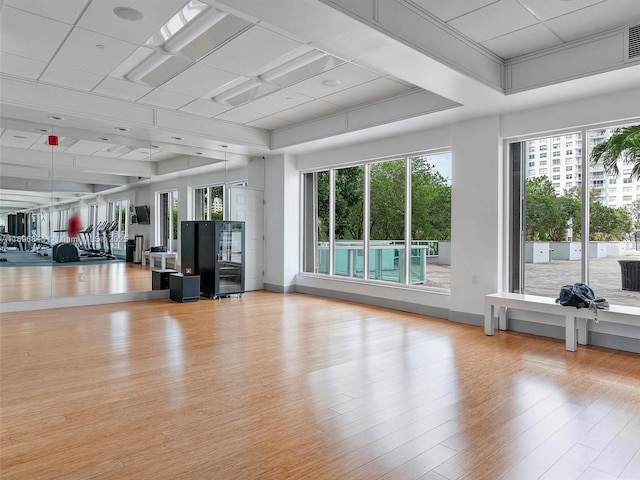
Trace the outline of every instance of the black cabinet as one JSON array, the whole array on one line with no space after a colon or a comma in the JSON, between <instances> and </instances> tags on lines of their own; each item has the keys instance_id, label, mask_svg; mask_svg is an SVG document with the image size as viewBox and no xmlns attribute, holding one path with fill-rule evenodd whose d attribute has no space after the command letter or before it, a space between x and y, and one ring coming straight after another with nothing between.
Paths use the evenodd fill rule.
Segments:
<instances>
[{"instance_id":1,"label":"black cabinet","mask_svg":"<svg viewBox=\"0 0 640 480\"><path fill-rule=\"evenodd\" d=\"M197 240L196 235L197 222L193 221L181 221L181 251L180 253L181 269L183 273L188 275L197 274L196 241Z\"/></svg>"},{"instance_id":2,"label":"black cabinet","mask_svg":"<svg viewBox=\"0 0 640 480\"><path fill-rule=\"evenodd\" d=\"M200 277L197 275L184 275L181 273L174 273L169 276L170 294L170 299L177 302L183 302L198 301L200 297Z\"/></svg>"},{"instance_id":3,"label":"black cabinet","mask_svg":"<svg viewBox=\"0 0 640 480\"><path fill-rule=\"evenodd\" d=\"M179 273L175 270L171 269L159 269L152 271L152 290L164 290L170 288L170 275L174 273Z\"/></svg>"},{"instance_id":4,"label":"black cabinet","mask_svg":"<svg viewBox=\"0 0 640 480\"><path fill-rule=\"evenodd\" d=\"M182 221L181 226L181 248L182 272L186 275L191 274L200 275L200 288L202 294L213 298L233 294L240 294L244 292L244 262L245 226L244 222L232 221Z\"/></svg>"}]
</instances>

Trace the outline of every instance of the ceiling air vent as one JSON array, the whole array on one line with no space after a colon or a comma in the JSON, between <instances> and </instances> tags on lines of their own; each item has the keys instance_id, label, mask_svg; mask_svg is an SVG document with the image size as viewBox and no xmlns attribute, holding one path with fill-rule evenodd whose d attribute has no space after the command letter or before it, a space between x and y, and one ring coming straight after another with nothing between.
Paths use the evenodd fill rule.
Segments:
<instances>
[{"instance_id":1,"label":"ceiling air vent","mask_svg":"<svg viewBox=\"0 0 640 480\"><path fill-rule=\"evenodd\" d=\"M631 60L640 59L640 23L639 25L629 26L628 29L628 59Z\"/></svg>"}]
</instances>

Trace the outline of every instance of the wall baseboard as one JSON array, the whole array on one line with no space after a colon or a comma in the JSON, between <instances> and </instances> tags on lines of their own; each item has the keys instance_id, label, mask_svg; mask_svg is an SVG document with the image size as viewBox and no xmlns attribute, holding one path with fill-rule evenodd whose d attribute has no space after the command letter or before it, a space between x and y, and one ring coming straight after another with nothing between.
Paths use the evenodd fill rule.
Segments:
<instances>
[{"instance_id":1,"label":"wall baseboard","mask_svg":"<svg viewBox=\"0 0 640 480\"><path fill-rule=\"evenodd\" d=\"M448 319L449 315L449 310L422 304L413 303L385 298L376 297L367 295L350 293L327 289L297 285L295 292L309 294L325 297L334 298L347 301L388 308L401 311L436 317L444 319Z\"/></svg>"},{"instance_id":2,"label":"wall baseboard","mask_svg":"<svg viewBox=\"0 0 640 480\"><path fill-rule=\"evenodd\" d=\"M0 313L6 313L57 308L62 308L95 305L157 299L169 298L170 290L152 290L150 291L132 292L126 293L89 295L74 297L49 298L45 299L27 301L7 302L0 303Z\"/></svg>"},{"instance_id":3,"label":"wall baseboard","mask_svg":"<svg viewBox=\"0 0 640 480\"><path fill-rule=\"evenodd\" d=\"M267 283L263 283L263 289L270 292L277 293L295 293L296 289L295 285L284 286L282 285L278 285Z\"/></svg>"}]
</instances>

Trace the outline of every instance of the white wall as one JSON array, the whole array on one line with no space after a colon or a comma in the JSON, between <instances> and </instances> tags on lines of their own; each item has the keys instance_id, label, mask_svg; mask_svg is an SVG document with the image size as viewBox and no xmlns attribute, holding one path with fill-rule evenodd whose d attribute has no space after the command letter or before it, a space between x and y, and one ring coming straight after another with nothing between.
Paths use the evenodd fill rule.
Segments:
<instances>
[{"instance_id":1,"label":"white wall","mask_svg":"<svg viewBox=\"0 0 640 480\"><path fill-rule=\"evenodd\" d=\"M458 312L477 314L483 312L485 295L497 291L500 253L502 249L499 217L501 201L501 159L499 131L499 117L495 116L460 123L453 126L453 142L452 155L453 161L452 200L451 309Z\"/></svg>"},{"instance_id":2,"label":"white wall","mask_svg":"<svg viewBox=\"0 0 640 480\"><path fill-rule=\"evenodd\" d=\"M507 114L502 116L501 125L501 138L507 138L546 133L550 131L567 129L609 122L623 123L627 121L637 120L640 113L640 87L630 90L617 92L605 95L597 95L584 99L555 104L550 106Z\"/></svg>"},{"instance_id":3,"label":"white wall","mask_svg":"<svg viewBox=\"0 0 640 480\"><path fill-rule=\"evenodd\" d=\"M295 166L293 157L286 155L273 155L266 158L265 163L265 270L264 282L265 289L284 292L290 291L295 281L295 277L299 270L300 258L300 175Z\"/></svg>"}]
</instances>

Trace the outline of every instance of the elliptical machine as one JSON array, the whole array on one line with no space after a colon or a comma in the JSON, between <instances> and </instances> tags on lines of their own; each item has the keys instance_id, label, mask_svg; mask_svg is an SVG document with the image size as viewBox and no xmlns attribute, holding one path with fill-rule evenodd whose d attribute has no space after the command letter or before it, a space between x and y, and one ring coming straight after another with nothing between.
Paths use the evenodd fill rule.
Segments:
<instances>
[{"instance_id":1,"label":"elliptical machine","mask_svg":"<svg viewBox=\"0 0 640 480\"><path fill-rule=\"evenodd\" d=\"M100 245L100 256L102 256L111 259L116 259L112 252L111 241L111 233L116 229L117 225L116 220L111 222L107 222L100 228L98 230Z\"/></svg>"}]
</instances>

